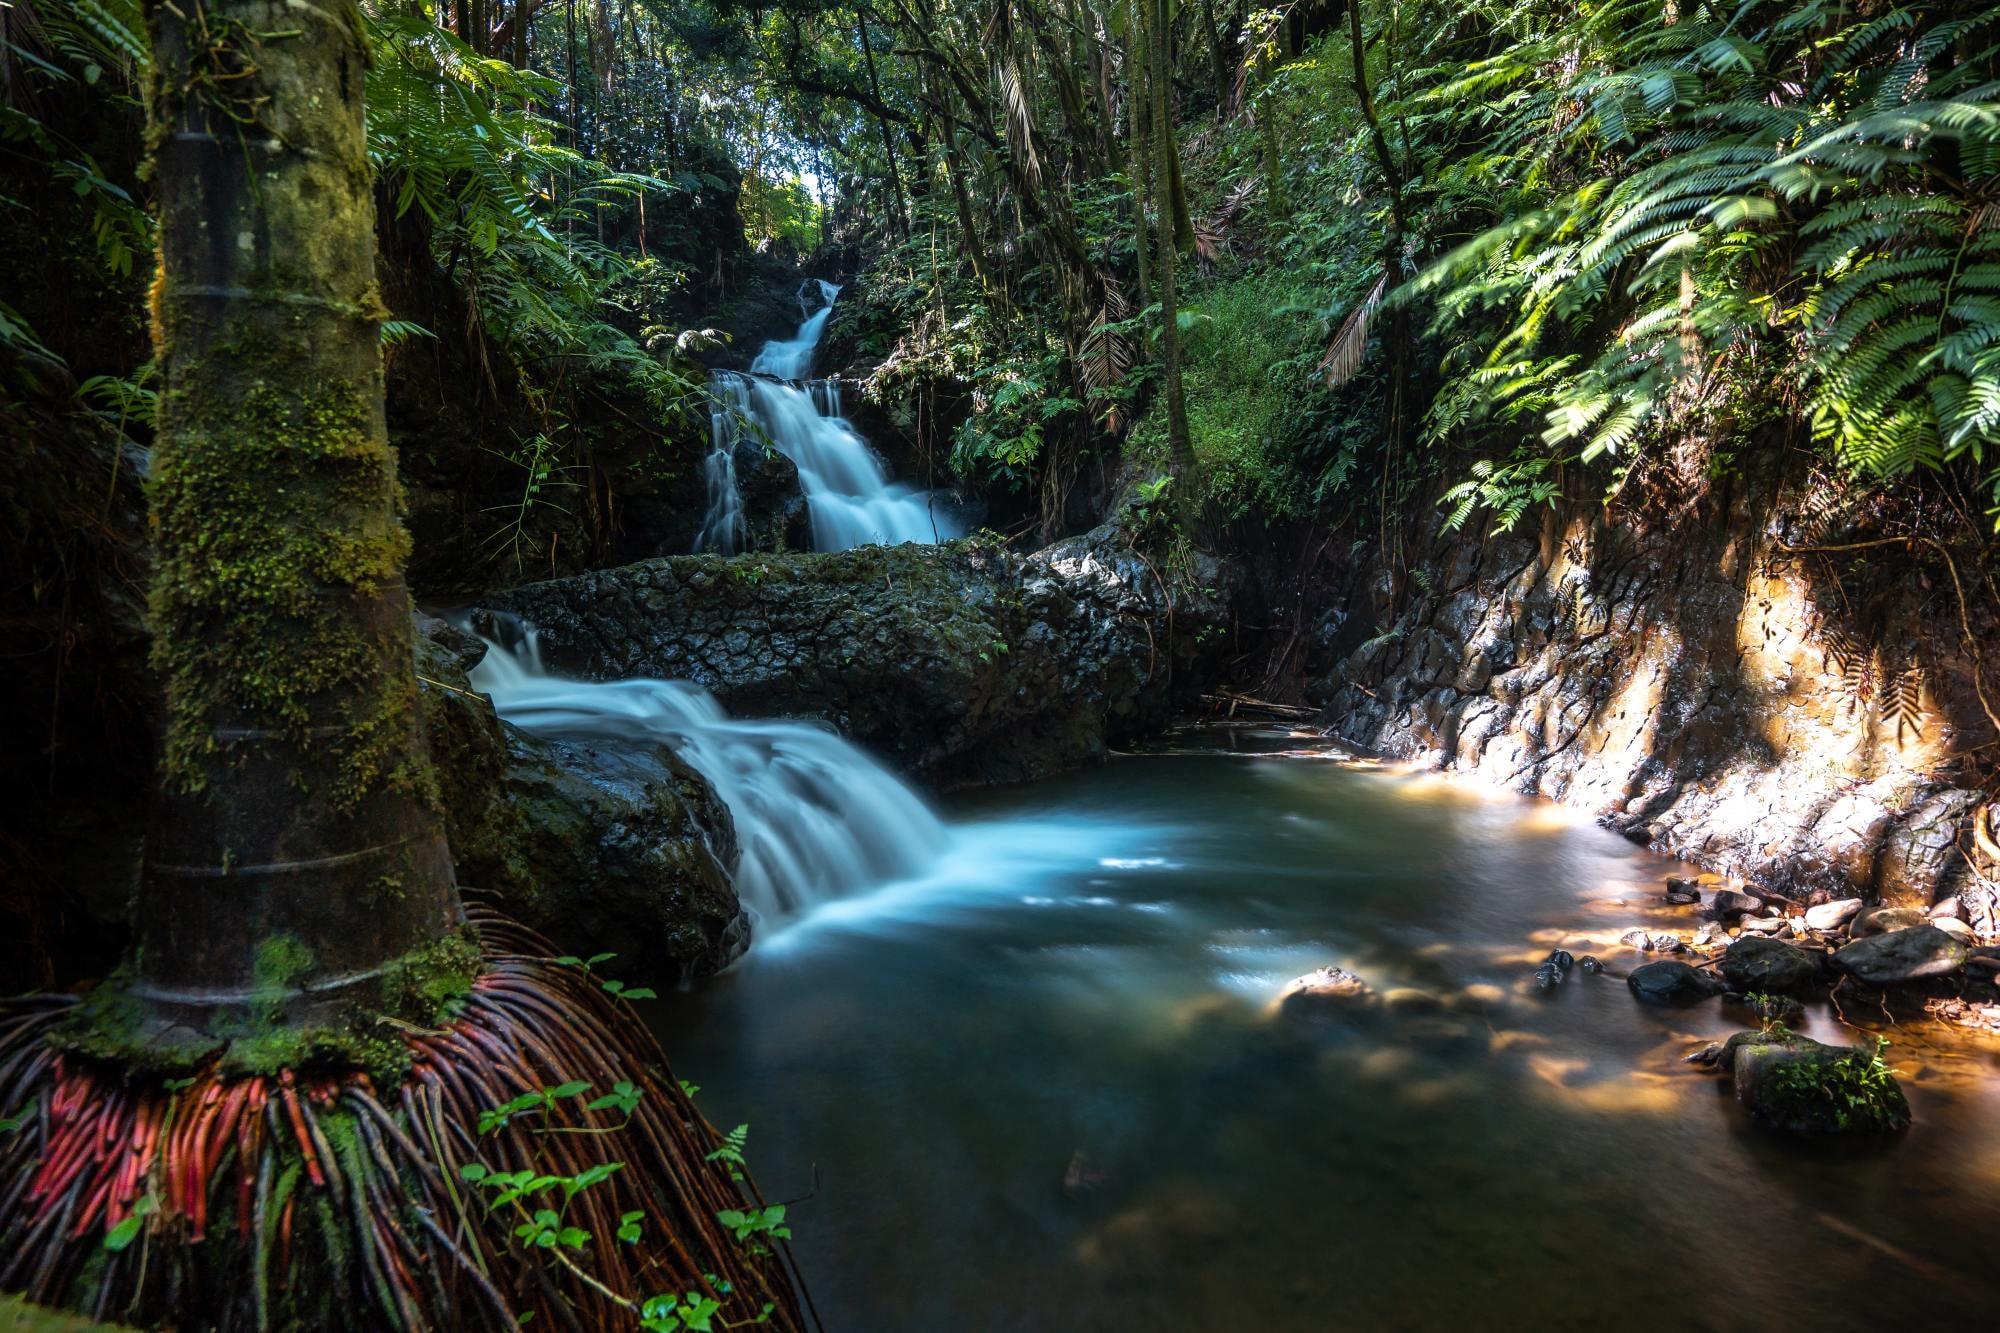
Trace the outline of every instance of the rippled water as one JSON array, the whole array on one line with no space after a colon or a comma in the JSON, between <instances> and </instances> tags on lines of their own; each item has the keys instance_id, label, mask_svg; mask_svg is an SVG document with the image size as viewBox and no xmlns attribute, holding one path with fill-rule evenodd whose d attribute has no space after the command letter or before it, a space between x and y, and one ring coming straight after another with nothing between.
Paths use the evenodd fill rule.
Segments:
<instances>
[{"instance_id":1,"label":"rippled water","mask_svg":"<svg viewBox=\"0 0 2000 1333\"><path fill-rule=\"evenodd\" d=\"M1717 1081L1678 1063L1699 1038L1736 1028L1719 1009L1641 1009L1617 976L1580 976L1546 1000L1522 983L1553 946L1598 952L1618 975L1640 959L1610 942L1629 926L1693 924L1655 899L1671 864L1552 808L1445 782L1321 762L1209 754L1147 757L951 809L955 849L933 876L834 903L769 936L726 976L661 1006L662 1037L714 1120L751 1122L752 1161L772 1198L816 1193L792 1206L797 1248L828 1326L840 1330L1517 1328L1598 1320L1623 1328L1846 1329L1961 1318L1989 1327L2000 1295L2000 1106L1990 1052L1925 1049L1913 1030L1890 1049L1918 1117L1908 1138L1883 1153L1833 1154L1781 1144L1746 1123ZM1272 1021L1265 1005L1286 978L1329 962L1436 999L1400 995L1398 1015L1311 1031ZM1483 984L1504 995L1480 1014L1460 994ZM1832 1016L1814 1013L1808 1030L1838 1040Z\"/></svg>"}]
</instances>

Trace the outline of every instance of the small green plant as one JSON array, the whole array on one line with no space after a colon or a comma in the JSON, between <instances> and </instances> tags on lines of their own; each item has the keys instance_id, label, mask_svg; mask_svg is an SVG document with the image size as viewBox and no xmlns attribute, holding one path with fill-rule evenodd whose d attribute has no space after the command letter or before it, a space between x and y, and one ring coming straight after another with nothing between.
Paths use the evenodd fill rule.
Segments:
<instances>
[{"instance_id":1,"label":"small green plant","mask_svg":"<svg viewBox=\"0 0 2000 1333\"><path fill-rule=\"evenodd\" d=\"M619 980L596 977L594 970L595 966L616 957L615 953L608 952L594 955L587 959L572 955L559 956L555 961L563 965L578 968L599 982L600 988L617 998L630 1001L656 999L657 991L646 987L632 987Z\"/></svg>"},{"instance_id":2,"label":"small green plant","mask_svg":"<svg viewBox=\"0 0 2000 1333\"><path fill-rule=\"evenodd\" d=\"M746 1210L730 1209L719 1211L715 1216L723 1225L730 1228L739 1242L748 1241L753 1237L767 1236L776 1239L789 1239L791 1235L789 1227L784 1225L787 1212L787 1205L780 1203ZM766 1248L759 1242L753 1242L753 1249L761 1253Z\"/></svg>"},{"instance_id":3,"label":"small green plant","mask_svg":"<svg viewBox=\"0 0 2000 1333\"><path fill-rule=\"evenodd\" d=\"M1803 1059L1789 1060L1771 1073L1773 1097L1791 1119L1840 1130L1859 1129L1884 1132L1907 1122L1907 1107L1891 1071L1881 1057L1889 1041L1878 1035L1872 1050L1855 1049L1823 1060Z\"/></svg>"}]
</instances>

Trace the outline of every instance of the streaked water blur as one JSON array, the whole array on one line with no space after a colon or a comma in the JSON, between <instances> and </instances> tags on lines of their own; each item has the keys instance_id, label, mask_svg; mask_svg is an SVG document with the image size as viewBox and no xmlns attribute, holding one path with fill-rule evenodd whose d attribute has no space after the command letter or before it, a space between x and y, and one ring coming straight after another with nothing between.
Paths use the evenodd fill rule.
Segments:
<instances>
[{"instance_id":1,"label":"streaked water blur","mask_svg":"<svg viewBox=\"0 0 2000 1333\"><path fill-rule=\"evenodd\" d=\"M1198 737L1165 754L954 805L951 850L923 876L847 897L766 935L729 974L658 1006L662 1038L714 1121L751 1123L751 1158L770 1197L792 1198L797 1246L829 1328L858 1330L1515 1328L1601 1319L1623 1328L1840 1329L1952 1318L1987 1320L2000 1291L1983 1257L2000 1247L2000 1103L1991 1051L1891 1033L1918 1123L1887 1152L1834 1154L1778 1143L1746 1123L1719 1083L1679 1062L1699 1039L1740 1027L1719 1009L1641 1009L1619 977L1643 959L1614 942L1630 926L1690 929L1693 918L1658 901L1663 875L1688 872L1552 807L1395 770L1210 752ZM1304 1029L1272 1020L1268 1002L1289 977L1327 963L1354 969L1390 999L1377 1017ZM1526 983L1535 963L1557 946L1599 954L1612 970L1541 998ZM1249 750L1294 749L1298 741L1236 733ZM1815 1011L1807 1030L1839 1040L1833 1015Z\"/></svg>"}]
</instances>

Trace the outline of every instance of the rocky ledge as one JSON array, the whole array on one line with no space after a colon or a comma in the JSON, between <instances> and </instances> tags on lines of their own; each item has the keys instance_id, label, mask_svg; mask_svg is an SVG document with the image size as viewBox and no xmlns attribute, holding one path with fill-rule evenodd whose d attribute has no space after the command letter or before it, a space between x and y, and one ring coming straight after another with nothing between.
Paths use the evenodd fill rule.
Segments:
<instances>
[{"instance_id":1,"label":"rocky ledge","mask_svg":"<svg viewBox=\"0 0 2000 1333\"><path fill-rule=\"evenodd\" d=\"M732 961L748 943L750 926L730 880L737 844L730 814L705 780L664 747L643 741L625 746L540 739L498 719L488 698L472 690L464 674L486 650L480 641L441 622L419 618L418 657L426 730L439 776L458 879L470 892L490 894L504 909L575 955L618 953L626 976L658 985L713 972Z\"/></svg>"},{"instance_id":2,"label":"rocky ledge","mask_svg":"<svg viewBox=\"0 0 2000 1333\"><path fill-rule=\"evenodd\" d=\"M734 715L818 718L887 758L896 768L940 788L1029 780L1095 760L1110 746L1163 725L1213 678L1229 633L1233 573L1201 556L1180 570L1163 569L1108 525L1026 556L971 539L942 546L863 547L845 552L668 557L518 588L484 603L534 623L549 670L585 679L686 679L711 691Z\"/></svg>"}]
</instances>

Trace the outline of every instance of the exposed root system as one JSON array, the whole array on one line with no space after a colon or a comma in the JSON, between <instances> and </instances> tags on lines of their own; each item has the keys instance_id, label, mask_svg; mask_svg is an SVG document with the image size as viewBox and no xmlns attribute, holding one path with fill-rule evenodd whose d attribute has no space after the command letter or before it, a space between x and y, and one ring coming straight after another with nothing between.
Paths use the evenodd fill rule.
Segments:
<instances>
[{"instance_id":1,"label":"exposed root system","mask_svg":"<svg viewBox=\"0 0 2000 1333\"><path fill-rule=\"evenodd\" d=\"M138 1079L60 1051L47 1040L73 1001L43 996L0 1008L0 1291L104 1318L218 1328L589 1329L634 1327L647 1300L718 1301L717 1326L766 1318L770 1328L796 1329L802 1321L780 1242L761 1232L741 1242L716 1214L760 1203L721 1137L690 1104L644 1024L579 968L554 961L546 943L505 918L474 912L487 964L448 1028L405 1031L412 1069L393 1089L352 1071L225 1079L212 1067L183 1080ZM495 1114L526 1094L544 1094L531 1109ZM546 1095L585 1083L590 1091Z\"/></svg>"}]
</instances>

